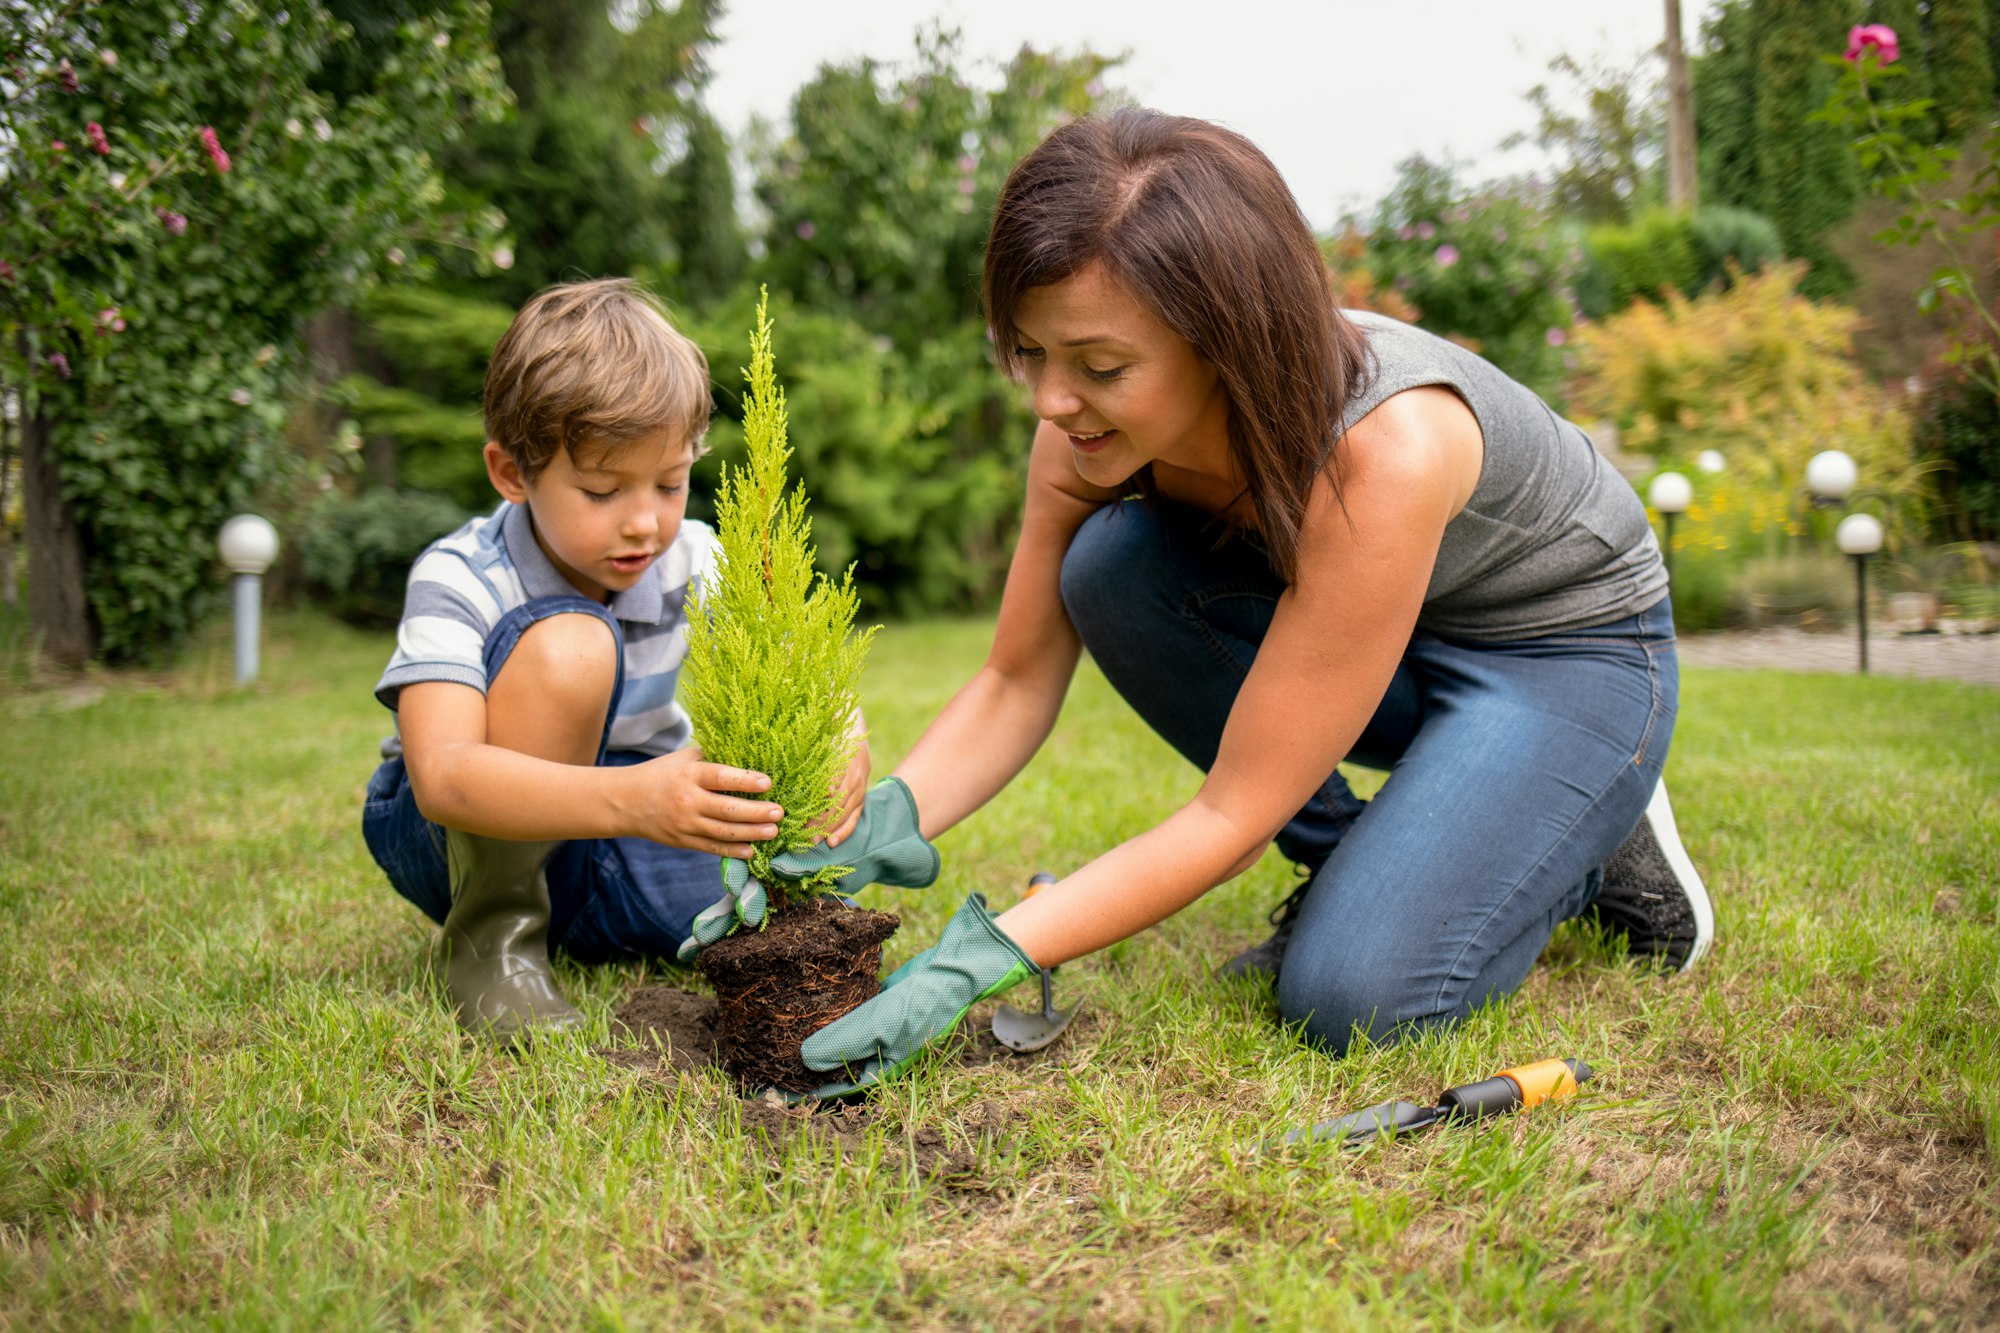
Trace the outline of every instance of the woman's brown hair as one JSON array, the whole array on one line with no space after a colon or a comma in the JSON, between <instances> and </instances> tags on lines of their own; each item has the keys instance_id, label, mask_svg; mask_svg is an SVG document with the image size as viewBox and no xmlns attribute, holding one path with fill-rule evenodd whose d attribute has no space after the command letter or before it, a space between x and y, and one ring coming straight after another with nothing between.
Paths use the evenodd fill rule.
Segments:
<instances>
[{"instance_id":1,"label":"woman's brown hair","mask_svg":"<svg viewBox=\"0 0 2000 1333\"><path fill-rule=\"evenodd\" d=\"M1366 340L1336 309L1326 268L1310 227L1272 162L1244 137L1208 122L1126 107L1059 127L1016 165L999 197L984 260L986 316L1004 369L1018 375L1016 313L1028 289L1056 284L1099 262L1216 368L1230 398L1229 440L1275 568L1288 581L1294 578L1301 530L1314 480L1331 458L1337 494L1336 434L1351 388L1365 366Z\"/></svg>"}]
</instances>

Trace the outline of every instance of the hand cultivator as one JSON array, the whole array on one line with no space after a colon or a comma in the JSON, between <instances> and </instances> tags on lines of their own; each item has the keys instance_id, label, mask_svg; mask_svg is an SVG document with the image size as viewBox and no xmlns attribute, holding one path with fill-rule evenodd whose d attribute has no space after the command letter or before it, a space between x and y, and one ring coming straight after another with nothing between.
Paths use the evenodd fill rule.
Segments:
<instances>
[{"instance_id":1,"label":"hand cultivator","mask_svg":"<svg viewBox=\"0 0 2000 1333\"><path fill-rule=\"evenodd\" d=\"M1024 1053L1042 1049L1055 1041L1068 1026L1079 1006L1059 1010L1053 1005L1052 991L1053 968L1041 967L1040 971L1041 1009L1039 1013L1026 1013L1008 1004L999 1005L992 1020L992 1031L998 1041L1011 1050ZM1058 882L1054 875L1042 871L1031 878L1025 896L1031 897L1045 887Z\"/></svg>"}]
</instances>

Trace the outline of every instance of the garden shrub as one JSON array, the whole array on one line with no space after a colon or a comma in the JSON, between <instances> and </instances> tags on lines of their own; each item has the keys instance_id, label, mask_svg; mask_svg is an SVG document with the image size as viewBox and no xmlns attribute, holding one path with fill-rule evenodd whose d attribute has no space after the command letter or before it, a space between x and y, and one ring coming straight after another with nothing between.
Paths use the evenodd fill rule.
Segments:
<instances>
[{"instance_id":1,"label":"garden shrub","mask_svg":"<svg viewBox=\"0 0 2000 1333\"><path fill-rule=\"evenodd\" d=\"M1859 316L1844 306L1809 301L1796 290L1803 266L1790 262L1692 299L1670 291L1664 303L1642 302L1578 331L1572 398L1581 413L1617 422L1623 448L1667 462L1688 460L1711 448L1725 456L1729 486L1746 488L1745 504L1797 505L1807 459L1822 450L1838 448L1855 457L1868 503L1880 513L1894 547L1918 535L1929 514L1930 490L1924 467L1913 456L1908 417L1898 402L1864 375L1853 354L1852 335ZM1799 525L1824 525L1800 511Z\"/></svg>"},{"instance_id":2,"label":"garden shrub","mask_svg":"<svg viewBox=\"0 0 2000 1333\"><path fill-rule=\"evenodd\" d=\"M1855 595L1853 570L1847 559L1833 552L1801 548L1773 554L1756 555L1746 562L1736 578L1732 592L1732 613L1738 622L1754 628L1774 625L1829 629L1849 622Z\"/></svg>"},{"instance_id":3,"label":"garden shrub","mask_svg":"<svg viewBox=\"0 0 2000 1333\"><path fill-rule=\"evenodd\" d=\"M1629 224L1594 227L1587 234L1586 249L1590 264L1603 274L1598 285L1610 302L1607 309L1585 311L1596 317L1619 310L1639 299L1659 300L1666 290L1686 294L1696 289L1700 268L1693 224L1685 213L1656 208L1643 213Z\"/></svg>"},{"instance_id":4,"label":"garden shrub","mask_svg":"<svg viewBox=\"0 0 2000 1333\"><path fill-rule=\"evenodd\" d=\"M1569 291L1582 261L1537 193L1518 182L1495 183L1475 190L1463 186L1450 168L1416 158L1403 163L1397 183L1368 225L1367 268L1418 308L1420 326L1468 345L1522 383L1554 399L1562 392L1563 350L1573 316Z\"/></svg>"},{"instance_id":5,"label":"garden shrub","mask_svg":"<svg viewBox=\"0 0 2000 1333\"><path fill-rule=\"evenodd\" d=\"M815 541L821 570L831 573L857 565L864 607L871 613L915 614L976 606L992 592L995 573L1004 569L1024 490L1023 464L1033 424L1015 408L997 419L990 436L977 449L962 450L949 410L916 397L910 387L907 360L850 318L805 309L773 295L770 311L784 329L790 441L796 472L813 488ZM743 460L742 406L733 395L722 395L710 435L713 458L699 467L690 512L706 515L718 469ZM741 356L739 328L752 321L748 292L724 305L720 315L689 327L709 357L718 385ZM950 338L979 344L945 350L940 357L983 361L985 343L976 325L953 329ZM985 394L999 383L994 369L980 364L972 391Z\"/></svg>"},{"instance_id":6,"label":"garden shrub","mask_svg":"<svg viewBox=\"0 0 2000 1333\"><path fill-rule=\"evenodd\" d=\"M1939 536L1953 540L1985 542L2000 541L2000 401L1991 388L1961 371L1948 371L1935 382L1917 407L1916 446L1920 457L1943 465L1936 480L1940 494Z\"/></svg>"},{"instance_id":7,"label":"garden shrub","mask_svg":"<svg viewBox=\"0 0 2000 1333\"><path fill-rule=\"evenodd\" d=\"M470 514L452 498L423 492L377 489L353 498L330 496L310 512L300 539L300 566L303 579L337 614L359 623L390 626L400 618L408 572L416 558L430 542L462 525Z\"/></svg>"},{"instance_id":8,"label":"garden shrub","mask_svg":"<svg viewBox=\"0 0 2000 1333\"><path fill-rule=\"evenodd\" d=\"M1698 262L1698 272L1689 295L1733 281L1732 272L1755 273L1784 259L1783 242L1775 224L1763 215L1747 209L1719 205L1702 207L1693 218L1692 235Z\"/></svg>"}]
</instances>

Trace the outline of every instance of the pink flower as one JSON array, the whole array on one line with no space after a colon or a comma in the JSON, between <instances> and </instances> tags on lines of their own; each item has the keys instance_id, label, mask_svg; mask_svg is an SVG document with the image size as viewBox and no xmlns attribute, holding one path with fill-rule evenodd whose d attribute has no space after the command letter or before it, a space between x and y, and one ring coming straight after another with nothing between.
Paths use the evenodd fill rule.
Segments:
<instances>
[{"instance_id":1,"label":"pink flower","mask_svg":"<svg viewBox=\"0 0 2000 1333\"><path fill-rule=\"evenodd\" d=\"M1448 243L1439 247L1434 254L1434 259L1440 268L1448 268L1459 262L1460 254L1456 247Z\"/></svg>"},{"instance_id":2,"label":"pink flower","mask_svg":"<svg viewBox=\"0 0 2000 1333\"><path fill-rule=\"evenodd\" d=\"M812 221L806 220L797 224L795 231L799 239L809 241L817 235L817 227Z\"/></svg>"},{"instance_id":3,"label":"pink flower","mask_svg":"<svg viewBox=\"0 0 2000 1333\"><path fill-rule=\"evenodd\" d=\"M1898 37L1893 29L1883 24L1858 25L1850 29L1845 59L1852 63L1858 61L1869 48L1876 48L1881 64L1895 63L1899 57Z\"/></svg>"},{"instance_id":4,"label":"pink flower","mask_svg":"<svg viewBox=\"0 0 2000 1333\"><path fill-rule=\"evenodd\" d=\"M965 196L972 196L976 190L976 182L968 177L961 177L957 183L958 193Z\"/></svg>"},{"instance_id":5,"label":"pink flower","mask_svg":"<svg viewBox=\"0 0 2000 1333\"><path fill-rule=\"evenodd\" d=\"M1396 235L1397 239L1404 241L1411 240L1415 234L1414 228L1406 224L1397 229Z\"/></svg>"},{"instance_id":6,"label":"pink flower","mask_svg":"<svg viewBox=\"0 0 2000 1333\"><path fill-rule=\"evenodd\" d=\"M217 134L213 127L203 126L198 133L204 148L219 174L227 173L231 167L231 161L227 152L220 146Z\"/></svg>"},{"instance_id":7,"label":"pink flower","mask_svg":"<svg viewBox=\"0 0 2000 1333\"><path fill-rule=\"evenodd\" d=\"M1415 234L1418 239L1428 242L1437 235L1437 228L1431 221L1424 221L1417 224L1415 228Z\"/></svg>"},{"instance_id":8,"label":"pink flower","mask_svg":"<svg viewBox=\"0 0 2000 1333\"><path fill-rule=\"evenodd\" d=\"M80 92L80 81L70 61L65 58L58 65L57 72L59 80L65 92L73 94Z\"/></svg>"},{"instance_id":9,"label":"pink flower","mask_svg":"<svg viewBox=\"0 0 2000 1333\"><path fill-rule=\"evenodd\" d=\"M184 234L189 223L185 216L163 207L156 208L156 217L171 235L178 237Z\"/></svg>"},{"instance_id":10,"label":"pink flower","mask_svg":"<svg viewBox=\"0 0 2000 1333\"><path fill-rule=\"evenodd\" d=\"M1567 341L1567 333L1562 327L1552 326L1547 329L1545 337L1548 345L1555 347L1563 346Z\"/></svg>"},{"instance_id":11,"label":"pink flower","mask_svg":"<svg viewBox=\"0 0 2000 1333\"><path fill-rule=\"evenodd\" d=\"M121 316L118 308L114 306L101 309L96 316L98 336L107 336L111 333L125 331L127 325Z\"/></svg>"},{"instance_id":12,"label":"pink flower","mask_svg":"<svg viewBox=\"0 0 2000 1333\"><path fill-rule=\"evenodd\" d=\"M44 363L53 368L60 377L66 380L71 378L72 372L66 356L59 352L49 354L44 359Z\"/></svg>"},{"instance_id":13,"label":"pink flower","mask_svg":"<svg viewBox=\"0 0 2000 1333\"><path fill-rule=\"evenodd\" d=\"M92 121L86 124L86 133L95 152L101 156L107 156L111 153L105 132L100 123Z\"/></svg>"},{"instance_id":14,"label":"pink flower","mask_svg":"<svg viewBox=\"0 0 2000 1333\"><path fill-rule=\"evenodd\" d=\"M964 174L974 173L978 166L978 159L969 153L961 155L957 160L957 166L959 171Z\"/></svg>"},{"instance_id":15,"label":"pink flower","mask_svg":"<svg viewBox=\"0 0 2000 1333\"><path fill-rule=\"evenodd\" d=\"M68 146L65 141L59 140L52 140L51 145L52 151L58 153L64 153L68 151Z\"/></svg>"}]
</instances>

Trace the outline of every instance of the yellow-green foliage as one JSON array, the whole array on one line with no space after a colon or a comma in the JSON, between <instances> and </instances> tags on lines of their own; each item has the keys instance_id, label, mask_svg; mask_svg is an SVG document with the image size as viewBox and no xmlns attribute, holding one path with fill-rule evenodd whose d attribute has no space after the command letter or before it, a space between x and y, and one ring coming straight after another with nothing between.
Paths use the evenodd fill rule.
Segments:
<instances>
[{"instance_id":1,"label":"yellow-green foliage","mask_svg":"<svg viewBox=\"0 0 2000 1333\"><path fill-rule=\"evenodd\" d=\"M1662 304L1641 301L1596 324L1579 328L1574 340L1579 370L1570 398L1575 415L1616 420L1624 447L1680 464L1707 448L1723 453L1731 481L1709 499L1734 509L1752 532L1789 527L1808 459L1822 450L1841 449L1856 458L1866 498L1896 530L1920 518L1926 494L1922 467L1913 460L1908 416L1891 394L1868 380L1853 356L1852 335L1860 316L1848 306L1810 301L1796 290L1804 269L1793 263L1741 278L1732 288L1691 299L1670 292Z\"/></svg>"},{"instance_id":2,"label":"yellow-green foliage","mask_svg":"<svg viewBox=\"0 0 2000 1333\"><path fill-rule=\"evenodd\" d=\"M758 845L750 864L752 875L771 885L770 857L811 844L834 805L834 790L859 741L851 733L861 670L875 629L852 633L858 603L850 568L838 584L815 572L804 484L787 490L786 408L783 390L777 385L767 305L760 300L752 341L744 424L746 456L742 467L725 467L716 497L720 566L690 600L688 675L683 698L707 760L766 772L774 783L766 796L785 808L776 838ZM818 888L846 871L834 866L808 879L807 888Z\"/></svg>"}]
</instances>

